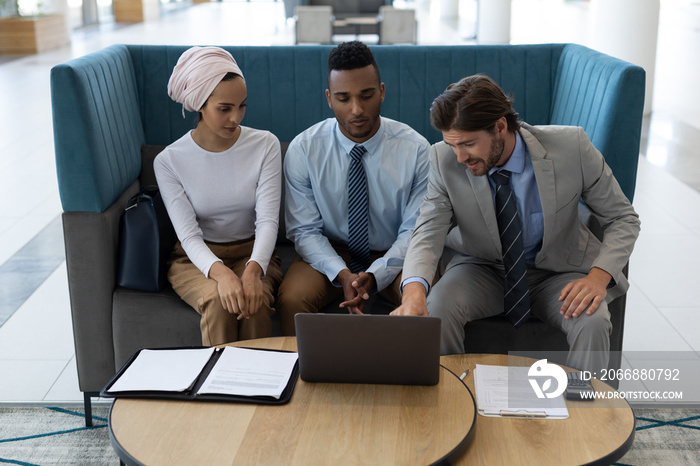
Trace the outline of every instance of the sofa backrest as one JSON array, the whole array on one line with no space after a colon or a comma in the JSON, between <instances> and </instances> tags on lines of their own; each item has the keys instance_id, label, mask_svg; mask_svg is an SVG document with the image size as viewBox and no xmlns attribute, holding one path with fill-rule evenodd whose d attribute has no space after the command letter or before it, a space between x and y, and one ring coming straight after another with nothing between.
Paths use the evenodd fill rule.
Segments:
<instances>
[{"instance_id":1,"label":"sofa backrest","mask_svg":"<svg viewBox=\"0 0 700 466\"><path fill-rule=\"evenodd\" d=\"M137 178L140 168L140 148L144 141L144 129L140 114L139 90L135 77L134 62L126 46L113 46L54 67L51 72L51 91L55 153L60 197L64 211L103 212Z\"/></svg>"},{"instance_id":2,"label":"sofa backrest","mask_svg":"<svg viewBox=\"0 0 700 466\"><path fill-rule=\"evenodd\" d=\"M645 81L645 73L642 68L579 45L571 44L564 49L560 58L553 96L553 103L550 124L582 126L594 145L602 152L627 197L632 201L636 184L637 163L640 147Z\"/></svg>"},{"instance_id":3,"label":"sofa backrest","mask_svg":"<svg viewBox=\"0 0 700 466\"><path fill-rule=\"evenodd\" d=\"M515 98L515 107L523 120L531 124L562 124L582 126L607 159L627 196L632 200L638 158L644 90L644 72L641 68L584 47L572 44L542 44L536 45L472 46L371 46L387 91L381 114L410 125L434 144L442 137L429 123L429 108L433 99L451 83L471 74L482 73L490 76ZM60 195L64 211L102 212L138 177L141 165L140 148L143 144L165 145L172 142L194 127L196 114L188 113L182 118L182 107L167 96L167 83L173 68L186 46L116 45L54 67L51 76L55 145ZM249 102L244 125L271 131L284 143L315 123L332 115L325 97L328 52L333 46L225 46L236 59L247 80Z\"/></svg>"},{"instance_id":4,"label":"sofa backrest","mask_svg":"<svg viewBox=\"0 0 700 466\"><path fill-rule=\"evenodd\" d=\"M387 88L382 110L384 116L405 122L433 143L441 140L441 136L430 124L428 111L433 99L451 83L476 72L489 75L516 97L516 107L523 119L532 124L549 124L559 58L565 46L560 44L518 46L371 46L380 70L381 78ZM282 141L291 141L297 134L324 118L333 117L325 96L327 85L327 57L332 46L239 46L224 48L233 54L246 77L248 92L248 106L244 124L252 127L270 130ZM168 97L166 87L173 68L187 46L128 46L133 60L146 141L150 144L169 144L194 126L196 114L188 114L183 120L180 106Z\"/></svg>"}]
</instances>

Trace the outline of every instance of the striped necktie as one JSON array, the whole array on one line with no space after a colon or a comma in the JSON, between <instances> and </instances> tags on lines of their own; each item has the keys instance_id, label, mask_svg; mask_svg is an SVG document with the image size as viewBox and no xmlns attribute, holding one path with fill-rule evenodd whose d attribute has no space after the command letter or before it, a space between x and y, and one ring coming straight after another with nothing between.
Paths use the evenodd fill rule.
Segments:
<instances>
[{"instance_id":1,"label":"striped necktie","mask_svg":"<svg viewBox=\"0 0 700 466\"><path fill-rule=\"evenodd\" d=\"M498 170L491 175L497 185L495 199L497 220L502 248L502 254L505 272L504 281L505 292L504 299L504 308L505 314L516 328L526 322L530 314L530 305L527 278L527 268L524 253L521 225L518 214L515 197L510 185L510 172L506 170Z\"/></svg>"},{"instance_id":2,"label":"striped necktie","mask_svg":"<svg viewBox=\"0 0 700 466\"><path fill-rule=\"evenodd\" d=\"M350 154L352 160L350 165L348 181L348 244L350 255L350 270L354 273L358 273L367 269L370 263L369 234L368 224L369 218L367 183L365 172L362 162L362 157L367 150L361 145L355 145Z\"/></svg>"}]
</instances>

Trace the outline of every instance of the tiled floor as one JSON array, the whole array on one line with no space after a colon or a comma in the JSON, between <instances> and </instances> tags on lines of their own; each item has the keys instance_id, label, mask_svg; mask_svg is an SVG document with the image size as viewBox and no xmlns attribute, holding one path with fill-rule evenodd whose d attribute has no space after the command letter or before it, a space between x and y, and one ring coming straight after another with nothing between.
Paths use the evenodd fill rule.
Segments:
<instances>
[{"instance_id":1,"label":"tiled floor","mask_svg":"<svg viewBox=\"0 0 700 466\"><path fill-rule=\"evenodd\" d=\"M284 18L282 2L250 1L196 5L167 15L152 24L110 25L73 32L72 45L29 57L0 57L0 93L3 110L0 114L0 211L0 403L32 403L83 402L77 385L65 265L60 234L60 208L53 156L49 76L51 66L114 43L275 45L293 43L294 26ZM700 71L700 31L696 26L700 17L700 2L690 0L662 0L653 114L645 120L635 204L642 220L642 231L630 264L631 289L628 295L624 346L629 364L640 365L644 355L635 351L678 351L676 358L696 357L700 347L700 305L695 295L698 275L693 265L700 257L700 157L700 91L696 84ZM594 2L555 0L512 0L512 43L553 42L576 42L591 46ZM422 44L472 43L476 6L475 0L460 0L459 18L441 18L437 1L418 0L404 4L417 9L419 22L418 41Z\"/></svg>"}]
</instances>

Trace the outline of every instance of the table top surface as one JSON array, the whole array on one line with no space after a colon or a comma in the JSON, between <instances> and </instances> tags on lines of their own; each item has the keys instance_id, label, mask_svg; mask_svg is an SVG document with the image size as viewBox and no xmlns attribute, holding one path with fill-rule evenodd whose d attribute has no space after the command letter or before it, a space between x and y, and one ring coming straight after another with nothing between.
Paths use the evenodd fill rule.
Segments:
<instances>
[{"instance_id":1,"label":"table top surface","mask_svg":"<svg viewBox=\"0 0 700 466\"><path fill-rule=\"evenodd\" d=\"M289 404L279 405L121 398L115 401L110 412L109 427L113 445L125 464L401 464L430 464L444 460L457 464L555 464L612 463L628 450L634 437L635 417L624 399L568 402L569 418L564 420L491 418L475 415L473 372L476 364L506 365L513 360L506 355L472 355L441 356L440 384L433 386L417 386L307 383L299 379ZM291 336L237 342L232 345L296 351L296 339ZM601 382L594 380L596 391L615 391ZM466 368L470 371L463 384L458 377Z\"/></svg>"}]
</instances>

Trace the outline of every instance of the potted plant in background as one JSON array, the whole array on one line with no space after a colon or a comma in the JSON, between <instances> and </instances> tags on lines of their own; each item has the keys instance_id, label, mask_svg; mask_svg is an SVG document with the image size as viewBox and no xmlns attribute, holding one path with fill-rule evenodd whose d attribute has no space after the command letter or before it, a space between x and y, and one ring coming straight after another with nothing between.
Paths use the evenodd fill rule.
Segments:
<instances>
[{"instance_id":1,"label":"potted plant in background","mask_svg":"<svg viewBox=\"0 0 700 466\"><path fill-rule=\"evenodd\" d=\"M66 26L64 14L45 14L43 3L33 0L19 4L19 0L0 0L0 55L24 55L37 53L67 44L70 40Z\"/></svg>"}]
</instances>

